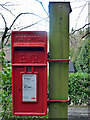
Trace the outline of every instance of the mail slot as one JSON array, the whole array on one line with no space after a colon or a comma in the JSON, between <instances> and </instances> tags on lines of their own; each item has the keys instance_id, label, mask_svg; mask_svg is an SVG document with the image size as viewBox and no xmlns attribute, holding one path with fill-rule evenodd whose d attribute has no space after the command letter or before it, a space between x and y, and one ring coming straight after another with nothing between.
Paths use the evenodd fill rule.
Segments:
<instances>
[{"instance_id":1,"label":"mail slot","mask_svg":"<svg viewBox=\"0 0 90 120\"><path fill-rule=\"evenodd\" d=\"M47 33L44 31L13 31L11 35L11 48L12 74L12 96L13 110L13 114L15 115L19 115L38 116L42 116L47 114Z\"/></svg>"}]
</instances>

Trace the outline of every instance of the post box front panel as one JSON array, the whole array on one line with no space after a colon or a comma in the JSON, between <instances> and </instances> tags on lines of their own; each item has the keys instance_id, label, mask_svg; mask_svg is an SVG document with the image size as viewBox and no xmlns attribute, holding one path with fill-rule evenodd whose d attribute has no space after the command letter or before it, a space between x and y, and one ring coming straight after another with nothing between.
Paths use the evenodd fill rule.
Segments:
<instances>
[{"instance_id":1,"label":"post box front panel","mask_svg":"<svg viewBox=\"0 0 90 120\"><path fill-rule=\"evenodd\" d=\"M46 115L47 113L47 39L46 32L33 32L18 32L16 31L12 33L12 37L11 41L12 47L12 87L13 105L13 114L16 115L22 115L35 116L39 116ZM33 36L41 36L40 38L38 37L31 39L30 37L30 41L28 41L31 34L31 37L33 33ZM29 36L29 37L26 36L30 35ZM24 38L23 36L24 34Z\"/></svg>"}]
</instances>

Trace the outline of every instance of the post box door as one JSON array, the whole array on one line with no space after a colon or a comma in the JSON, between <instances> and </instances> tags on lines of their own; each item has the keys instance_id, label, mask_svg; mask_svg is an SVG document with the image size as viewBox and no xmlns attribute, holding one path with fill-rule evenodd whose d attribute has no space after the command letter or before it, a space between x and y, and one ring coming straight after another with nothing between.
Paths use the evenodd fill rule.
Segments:
<instances>
[{"instance_id":1,"label":"post box door","mask_svg":"<svg viewBox=\"0 0 90 120\"><path fill-rule=\"evenodd\" d=\"M32 31L20 31L22 32L14 31L16 32L12 32L11 38L12 54L12 86L13 110L13 114L16 115L24 115L35 116L39 116L46 115L47 113L47 36L46 32L40 31L42 32Z\"/></svg>"}]
</instances>

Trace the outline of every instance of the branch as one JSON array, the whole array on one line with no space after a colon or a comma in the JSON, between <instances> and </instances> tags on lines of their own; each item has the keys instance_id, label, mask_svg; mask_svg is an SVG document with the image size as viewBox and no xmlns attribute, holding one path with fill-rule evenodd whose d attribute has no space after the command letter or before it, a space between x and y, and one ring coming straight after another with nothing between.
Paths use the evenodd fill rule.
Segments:
<instances>
[{"instance_id":1,"label":"branch","mask_svg":"<svg viewBox=\"0 0 90 120\"><path fill-rule=\"evenodd\" d=\"M8 28L6 27L3 35L1 41L2 50L3 50L3 46L4 40L6 37L7 31L8 33Z\"/></svg>"},{"instance_id":2,"label":"branch","mask_svg":"<svg viewBox=\"0 0 90 120\"><path fill-rule=\"evenodd\" d=\"M12 34L8 35L8 37L6 43L5 42L4 47L8 42L11 35Z\"/></svg>"},{"instance_id":3,"label":"branch","mask_svg":"<svg viewBox=\"0 0 90 120\"><path fill-rule=\"evenodd\" d=\"M2 43L1 41L2 45L2 49L3 47L3 43L5 38L6 38L7 31L11 29L14 24L19 17L24 14L31 14L36 16L40 18L41 18L43 19L33 24L25 27L20 30L33 26L32 25L34 25L43 20L46 20L46 18L43 18L38 15L37 15L33 13L27 13L29 12L26 13L20 13L14 20L9 28L7 28L6 24L7 25L5 20L2 14L1 14L5 22L5 30L3 35L2 38ZM10 36L8 36L6 43L4 45L6 45L8 41Z\"/></svg>"},{"instance_id":4,"label":"branch","mask_svg":"<svg viewBox=\"0 0 90 120\"><path fill-rule=\"evenodd\" d=\"M6 5L11 2L6 2L3 4L1 5Z\"/></svg>"},{"instance_id":5,"label":"branch","mask_svg":"<svg viewBox=\"0 0 90 120\"><path fill-rule=\"evenodd\" d=\"M2 37L2 42L3 44L5 37L6 39L6 33L7 35L8 28L6 26L4 33Z\"/></svg>"},{"instance_id":6,"label":"branch","mask_svg":"<svg viewBox=\"0 0 90 120\"><path fill-rule=\"evenodd\" d=\"M18 30L20 31L27 28L32 26L44 20L42 19L32 24L27 26L20 29Z\"/></svg>"},{"instance_id":7,"label":"branch","mask_svg":"<svg viewBox=\"0 0 90 120\"><path fill-rule=\"evenodd\" d=\"M0 6L9 12L14 16L15 16L12 12L12 11L5 7L3 6L5 5L0 4Z\"/></svg>"},{"instance_id":8,"label":"branch","mask_svg":"<svg viewBox=\"0 0 90 120\"><path fill-rule=\"evenodd\" d=\"M45 18L39 16L39 15L33 13L29 13L27 12L25 13L20 13L14 20L11 25L9 29L11 29L14 24L18 18L22 15L27 14L31 14L40 18L43 18L43 20L46 20L47 21Z\"/></svg>"},{"instance_id":9,"label":"branch","mask_svg":"<svg viewBox=\"0 0 90 120\"><path fill-rule=\"evenodd\" d=\"M44 20L42 19L30 25L24 27L18 30L20 31L27 28L32 26ZM4 44L5 46L8 42L11 34L10 35L9 34L5 44Z\"/></svg>"},{"instance_id":10,"label":"branch","mask_svg":"<svg viewBox=\"0 0 90 120\"><path fill-rule=\"evenodd\" d=\"M5 2L4 4L0 4L0 5L7 6L17 6L19 4L13 4L10 2ZM10 3L11 3L11 4L10 5Z\"/></svg>"},{"instance_id":11,"label":"branch","mask_svg":"<svg viewBox=\"0 0 90 120\"><path fill-rule=\"evenodd\" d=\"M82 39L88 35L89 33L90 35L90 32L86 33L82 38Z\"/></svg>"},{"instance_id":12,"label":"branch","mask_svg":"<svg viewBox=\"0 0 90 120\"><path fill-rule=\"evenodd\" d=\"M3 19L5 24L5 29L7 26L7 24L5 19L3 15L0 13L0 15L1 15Z\"/></svg>"},{"instance_id":13,"label":"branch","mask_svg":"<svg viewBox=\"0 0 90 120\"><path fill-rule=\"evenodd\" d=\"M38 0L34 0L40 3L45 13L49 16L48 12L46 11L42 2Z\"/></svg>"},{"instance_id":14,"label":"branch","mask_svg":"<svg viewBox=\"0 0 90 120\"><path fill-rule=\"evenodd\" d=\"M78 18L79 20L80 16L88 2L88 0L84 5L79 14L77 20L76 18L76 23L75 27L76 29Z\"/></svg>"},{"instance_id":15,"label":"branch","mask_svg":"<svg viewBox=\"0 0 90 120\"><path fill-rule=\"evenodd\" d=\"M70 36L71 47L73 42L73 46L75 46L76 43L77 41L76 37L73 36ZM73 39L75 39L73 40ZM71 39L72 38L72 39ZM75 40L75 41L74 40Z\"/></svg>"},{"instance_id":16,"label":"branch","mask_svg":"<svg viewBox=\"0 0 90 120\"><path fill-rule=\"evenodd\" d=\"M86 3L82 5L77 7L71 8L74 9L75 9L83 7Z\"/></svg>"},{"instance_id":17,"label":"branch","mask_svg":"<svg viewBox=\"0 0 90 120\"><path fill-rule=\"evenodd\" d=\"M75 32L80 30L84 28L88 25L90 25L90 23L86 24L82 27L76 30L69 34L71 35L75 33Z\"/></svg>"}]
</instances>

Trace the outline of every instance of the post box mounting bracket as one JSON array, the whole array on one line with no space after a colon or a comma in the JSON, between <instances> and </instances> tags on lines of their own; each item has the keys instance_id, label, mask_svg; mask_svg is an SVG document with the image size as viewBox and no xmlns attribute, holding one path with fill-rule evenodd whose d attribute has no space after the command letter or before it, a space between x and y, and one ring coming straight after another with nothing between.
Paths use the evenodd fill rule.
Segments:
<instances>
[{"instance_id":1,"label":"post box mounting bracket","mask_svg":"<svg viewBox=\"0 0 90 120\"><path fill-rule=\"evenodd\" d=\"M48 103L53 102L69 102L69 98L68 100L50 100L48 99L47 101Z\"/></svg>"},{"instance_id":2,"label":"post box mounting bracket","mask_svg":"<svg viewBox=\"0 0 90 120\"><path fill-rule=\"evenodd\" d=\"M52 59L48 58L47 61L49 62L60 61L69 61L71 59Z\"/></svg>"},{"instance_id":3,"label":"post box mounting bracket","mask_svg":"<svg viewBox=\"0 0 90 120\"><path fill-rule=\"evenodd\" d=\"M70 59L50 59L50 54L48 52L47 57L47 61L49 62L62 61L70 61Z\"/></svg>"},{"instance_id":4,"label":"post box mounting bracket","mask_svg":"<svg viewBox=\"0 0 90 120\"><path fill-rule=\"evenodd\" d=\"M49 62L62 61L70 61L70 59L50 59L50 54L48 52L47 57L47 61ZM68 96L68 100L50 100L48 99L47 101L48 103L53 102L51 103L56 102L69 102L69 98Z\"/></svg>"}]
</instances>

